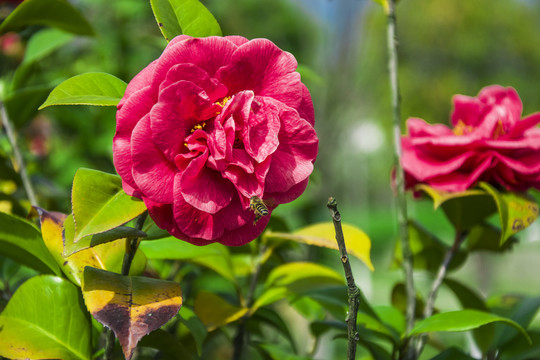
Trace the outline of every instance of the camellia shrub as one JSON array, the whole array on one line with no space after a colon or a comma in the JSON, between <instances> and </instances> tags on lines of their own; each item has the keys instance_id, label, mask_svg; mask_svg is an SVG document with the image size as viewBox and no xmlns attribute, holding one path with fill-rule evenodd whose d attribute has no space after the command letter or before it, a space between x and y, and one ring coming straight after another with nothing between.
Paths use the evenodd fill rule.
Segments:
<instances>
[{"instance_id":1,"label":"camellia shrub","mask_svg":"<svg viewBox=\"0 0 540 360\"><path fill-rule=\"evenodd\" d=\"M401 135L394 0L379 0L388 18L389 70L396 139L393 183L398 211L399 237L392 260L404 270L404 279L389 289L390 305L374 304L355 283L350 256L357 258L372 272L370 238L359 228L342 222L336 198L328 197L329 221L293 228L274 211L281 204L293 202L304 194L315 167L323 132L317 134L313 101L294 56L267 39L248 39L239 35L224 36L216 19L199 0L150 0L151 10L167 43L161 54L128 82L106 72L88 72L60 81L49 79L39 86L39 63L77 36L95 36L93 26L68 0L27 0L10 2L0 26L1 59L8 59L0 78L0 115L5 133L0 139L0 357L11 359L309 359L321 359L320 348L334 359L528 360L540 358L540 330L532 325L540 306L540 298L509 294L488 298L452 274L475 252L486 251L503 254L519 243L518 233L536 221L539 209L532 192L540 188L540 112L522 118L522 102L513 87L487 86L475 97L455 95L450 127L414 118L408 119L406 135ZM47 187L36 187L28 173L30 157L15 135L44 108L54 107L72 122L80 120L76 106L65 116L65 104L111 108L102 114L116 119L115 136L108 138L117 175L79 166L72 183L69 210L43 200ZM448 240L435 223L435 234L407 215L407 190L415 201L432 200L434 209L443 213L454 231ZM434 306L441 286L454 295L458 307L450 311ZM422 272L433 282L423 297L413 275ZM35 136L34 156L42 156L50 150ZM335 259L333 267L320 257L307 257L306 252L324 253ZM42 118L39 136L46 137L47 121ZM468 336L446 336L450 332L468 332ZM334 268L343 266L344 276Z\"/></svg>"}]
</instances>

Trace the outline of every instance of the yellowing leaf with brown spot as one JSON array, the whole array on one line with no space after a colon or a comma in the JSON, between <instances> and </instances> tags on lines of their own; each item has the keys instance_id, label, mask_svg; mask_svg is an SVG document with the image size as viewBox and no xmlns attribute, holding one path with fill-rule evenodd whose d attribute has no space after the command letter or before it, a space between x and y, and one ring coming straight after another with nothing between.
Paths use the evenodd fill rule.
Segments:
<instances>
[{"instance_id":1,"label":"yellowing leaf with brown spot","mask_svg":"<svg viewBox=\"0 0 540 360\"><path fill-rule=\"evenodd\" d=\"M307 226L291 233L284 233L267 231L264 235L267 240L288 240L303 243L310 245L328 248L338 250L338 245L335 236L335 229L332 222L323 222ZM342 223L342 228L344 236L347 252L361 260L370 270L374 270L370 257L371 242L369 237L359 228L350 224Z\"/></svg>"},{"instance_id":2,"label":"yellowing leaf with brown spot","mask_svg":"<svg viewBox=\"0 0 540 360\"><path fill-rule=\"evenodd\" d=\"M40 216L41 228L42 236L46 246L67 277L74 283L80 287L84 269L87 266L116 272L120 273L125 249L125 239L121 239L114 241L102 244L80 251L69 256L64 255L63 233L65 220L73 222L72 217L58 212L51 212L38 208L37 210ZM146 264L146 259L143 253L138 251L135 257L130 270L130 274L141 274Z\"/></svg>"},{"instance_id":3,"label":"yellowing leaf with brown spot","mask_svg":"<svg viewBox=\"0 0 540 360\"><path fill-rule=\"evenodd\" d=\"M248 309L234 306L227 302L222 298L212 293L204 291L200 291L197 295L194 304L194 311L197 316L203 323L209 331L211 331L217 328L238 320L247 313Z\"/></svg>"},{"instance_id":4,"label":"yellowing leaf with brown spot","mask_svg":"<svg viewBox=\"0 0 540 360\"><path fill-rule=\"evenodd\" d=\"M126 359L130 359L137 344L141 338L160 327L177 314L182 304L181 290L179 284L169 281L133 276L124 276L114 273L89 267L84 269L84 279L82 289L86 306L94 318L104 325L113 330L121 345Z\"/></svg>"}]
</instances>

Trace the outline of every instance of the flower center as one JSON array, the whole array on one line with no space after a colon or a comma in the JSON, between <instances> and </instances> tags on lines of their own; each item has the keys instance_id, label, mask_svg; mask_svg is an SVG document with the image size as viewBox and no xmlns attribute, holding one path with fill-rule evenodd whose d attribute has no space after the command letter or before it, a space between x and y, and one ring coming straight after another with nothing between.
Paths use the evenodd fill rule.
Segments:
<instances>
[{"instance_id":1,"label":"flower center","mask_svg":"<svg viewBox=\"0 0 540 360\"><path fill-rule=\"evenodd\" d=\"M462 136L466 134L468 134L474 130L474 127L469 125L467 125L461 120L459 120L455 127L453 129L454 134L458 136Z\"/></svg>"},{"instance_id":2,"label":"flower center","mask_svg":"<svg viewBox=\"0 0 540 360\"><path fill-rule=\"evenodd\" d=\"M192 128L190 132L192 133L197 130L201 130L206 126L206 122L202 122L202 123L197 124Z\"/></svg>"}]
</instances>

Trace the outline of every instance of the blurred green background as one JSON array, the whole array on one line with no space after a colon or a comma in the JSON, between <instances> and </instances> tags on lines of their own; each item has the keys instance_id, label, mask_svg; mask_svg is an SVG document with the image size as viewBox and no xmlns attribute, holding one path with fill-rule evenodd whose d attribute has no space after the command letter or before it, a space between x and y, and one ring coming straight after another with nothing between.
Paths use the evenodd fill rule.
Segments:
<instances>
[{"instance_id":1,"label":"blurred green background","mask_svg":"<svg viewBox=\"0 0 540 360\"><path fill-rule=\"evenodd\" d=\"M337 196L343 220L363 228L372 239L373 260L376 270L372 274L359 262L353 264L361 287L375 304L387 304L392 286L401 276L401 271L390 268L397 226L390 180L392 164L391 113L386 60L386 19L382 8L373 1L364 0L204 0L205 4L219 21L225 35L239 34L248 38L266 37L297 57L304 82L311 91L316 111L316 128L321 142L315 171L306 193L294 203L280 206L275 213L285 218L293 228L313 222L331 220L325 205L329 195ZM430 122L448 123L453 94L476 95L482 87L492 84L513 86L522 97L525 115L540 109L540 2L532 0L437 0L400 0L397 11L403 118L420 117ZM26 151L29 170L42 207L69 213L70 186L76 170L82 166L113 172L111 143L115 128L115 110L110 108L70 107L51 107L28 119L13 118L23 147ZM166 44L157 27L148 0L73 0L73 4L82 11L98 33L94 38L77 37L38 64L33 76L25 80L28 85L53 86L74 75L92 71L108 72L127 81L159 55ZM502 254L479 253L472 256L465 267L453 275L488 295L512 292L533 295L540 293L540 280L535 274L539 270L540 226L534 224L521 235L521 243L510 253ZM410 199L409 213L445 241L452 237L451 229L441 213L433 211L430 202ZM2 40L0 92L12 77L14 68L21 61L25 42L38 28L30 28L12 43ZM310 249L312 258L329 263L338 261L334 253ZM3 181L1 191L20 199L25 197L22 191ZM439 308L452 308L455 303L452 296L443 291L438 303ZM430 277L420 272L417 281L424 294ZM5 135L0 134L0 151L5 155L9 150ZM1 3L6 13L8 4Z\"/></svg>"}]
</instances>

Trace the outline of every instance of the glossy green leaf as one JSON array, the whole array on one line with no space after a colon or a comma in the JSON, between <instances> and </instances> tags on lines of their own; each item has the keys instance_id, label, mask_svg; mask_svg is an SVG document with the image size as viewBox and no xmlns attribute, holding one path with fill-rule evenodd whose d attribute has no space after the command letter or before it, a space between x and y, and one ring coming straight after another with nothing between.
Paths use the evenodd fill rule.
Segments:
<instances>
[{"instance_id":1,"label":"glossy green leaf","mask_svg":"<svg viewBox=\"0 0 540 360\"><path fill-rule=\"evenodd\" d=\"M164 37L168 41L181 34L197 37L222 36L222 33L218 23L213 16L199 0L150 0L152 8L158 25Z\"/></svg>"},{"instance_id":2,"label":"glossy green leaf","mask_svg":"<svg viewBox=\"0 0 540 360\"><path fill-rule=\"evenodd\" d=\"M44 29L32 36L28 42L22 64L25 65L42 59L58 48L66 44L74 38L72 34L56 29Z\"/></svg>"},{"instance_id":3,"label":"glossy green leaf","mask_svg":"<svg viewBox=\"0 0 540 360\"><path fill-rule=\"evenodd\" d=\"M404 334L406 326L406 321L404 316L400 310L396 308L391 306L386 306L380 305L373 308L381 322L395 331L399 335Z\"/></svg>"},{"instance_id":4,"label":"glossy green leaf","mask_svg":"<svg viewBox=\"0 0 540 360\"><path fill-rule=\"evenodd\" d=\"M196 345L199 356L202 354L203 344L207 336L208 332L204 324L197 316L193 310L186 306L183 306L179 313L180 321L188 328L190 333L193 337Z\"/></svg>"},{"instance_id":5,"label":"glossy green leaf","mask_svg":"<svg viewBox=\"0 0 540 360\"><path fill-rule=\"evenodd\" d=\"M332 222L323 222L310 225L297 230L292 233L286 233L267 231L263 234L266 241L285 240L294 241L310 245L334 249L338 251L338 246L335 237L335 229ZM342 228L348 253L360 259L370 270L374 270L370 257L371 241L369 237L360 229L353 225L342 223Z\"/></svg>"},{"instance_id":6,"label":"glossy green leaf","mask_svg":"<svg viewBox=\"0 0 540 360\"><path fill-rule=\"evenodd\" d=\"M21 218L16 217L12 215L0 212L0 254L8 257L19 263L34 269L41 273L50 274L61 275L62 273L55 260L48 250L43 241L39 230L31 223Z\"/></svg>"},{"instance_id":7,"label":"glossy green leaf","mask_svg":"<svg viewBox=\"0 0 540 360\"><path fill-rule=\"evenodd\" d=\"M463 307L469 309L473 309L487 312L489 310L482 296L472 289L461 283L453 279L449 278L445 278L443 282L454 294L462 306Z\"/></svg>"},{"instance_id":8,"label":"glossy green leaf","mask_svg":"<svg viewBox=\"0 0 540 360\"><path fill-rule=\"evenodd\" d=\"M73 220L72 215L67 216L64 214L53 212L49 212L38 208L40 218L43 241L63 271L69 279L80 287L85 266L90 266L119 273L121 273L122 264L125 251L125 239L113 241L80 251L71 255L66 254L63 242L63 233L73 233ZM130 274L135 275L141 274L144 270L146 263L146 259L141 251L137 251L130 268Z\"/></svg>"},{"instance_id":9,"label":"glossy green leaf","mask_svg":"<svg viewBox=\"0 0 540 360\"><path fill-rule=\"evenodd\" d=\"M80 35L95 35L91 26L78 10L73 7L67 0L24 0L0 25L0 35L9 31L15 31L30 25L41 25L53 27L69 32Z\"/></svg>"},{"instance_id":10,"label":"glossy green leaf","mask_svg":"<svg viewBox=\"0 0 540 360\"><path fill-rule=\"evenodd\" d=\"M502 234L502 230L490 224L486 223L473 227L470 231L465 244L468 251L480 251L503 252L511 250L518 241L517 237L509 237L502 245L500 241Z\"/></svg>"},{"instance_id":11,"label":"glossy green leaf","mask_svg":"<svg viewBox=\"0 0 540 360\"><path fill-rule=\"evenodd\" d=\"M540 308L540 297L533 298L526 298L518 305L509 318L517 323L521 326L526 329L531 325L531 323L538 313ZM497 349L516 339L519 334L517 331L512 328L504 327L497 327L495 338L492 347L493 349Z\"/></svg>"},{"instance_id":12,"label":"glossy green leaf","mask_svg":"<svg viewBox=\"0 0 540 360\"><path fill-rule=\"evenodd\" d=\"M120 226L133 219L144 212L146 208L142 200L129 196L123 191L120 177L95 170L81 168L77 172L73 181L72 198L73 215L75 223L74 242L78 242L84 237L105 232Z\"/></svg>"},{"instance_id":13,"label":"glossy green leaf","mask_svg":"<svg viewBox=\"0 0 540 360\"><path fill-rule=\"evenodd\" d=\"M253 310L284 298L291 294L302 294L314 290L320 289L328 286L343 285L344 281L343 276L339 274L332 269L321 265L309 262L295 262L281 265L273 269L268 276L264 285L265 291L258 297L253 306Z\"/></svg>"},{"instance_id":14,"label":"glossy green leaf","mask_svg":"<svg viewBox=\"0 0 540 360\"><path fill-rule=\"evenodd\" d=\"M481 295L472 289L462 283L450 278L445 278L443 282L454 294L464 309L472 309L487 312L489 312L489 309ZM493 340L495 333L495 324L489 324L473 330L473 338L480 349L484 352L488 350Z\"/></svg>"},{"instance_id":15,"label":"glossy green leaf","mask_svg":"<svg viewBox=\"0 0 540 360\"><path fill-rule=\"evenodd\" d=\"M52 276L37 276L29 280L19 287L4 310L0 315L0 355L8 358L55 359L71 360L80 359L91 359L91 348L90 321L87 313L83 307L78 288L66 280Z\"/></svg>"},{"instance_id":16,"label":"glossy green leaf","mask_svg":"<svg viewBox=\"0 0 540 360\"><path fill-rule=\"evenodd\" d=\"M394 331L384 324L378 320L367 315L363 313L357 313L357 325L361 326L378 334L389 340L394 342L395 344L399 343L400 338L398 333Z\"/></svg>"},{"instance_id":17,"label":"glossy green leaf","mask_svg":"<svg viewBox=\"0 0 540 360\"><path fill-rule=\"evenodd\" d=\"M523 360L540 359L540 330L528 330L529 334L532 340L532 344L529 344L523 337L519 337L515 338L510 342L500 348L499 351L500 356L499 357L500 360Z\"/></svg>"},{"instance_id":18,"label":"glossy green leaf","mask_svg":"<svg viewBox=\"0 0 540 360\"><path fill-rule=\"evenodd\" d=\"M42 109L49 106L58 105L83 105L106 106L117 106L124 94L127 86L125 82L107 73L94 72L92 73L87 73L75 76L64 81L54 88L44 103L38 109Z\"/></svg>"},{"instance_id":19,"label":"glossy green leaf","mask_svg":"<svg viewBox=\"0 0 540 360\"><path fill-rule=\"evenodd\" d=\"M499 191L492 186L486 183L481 183L478 185L492 195L497 205L502 232L500 242L502 246L511 236L524 229L534 222L538 216L539 208L534 199L526 194L522 194L508 191Z\"/></svg>"},{"instance_id":20,"label":"glossy green leaf","mask_svg":"<svg viewBox=\"0 0 540 360\"><path fill-rule=\"evenodd\" d=\"M268 326L272 327L286 339L293 350L296 351L296 344L293 336L292 329L288 325L283 319L279 312L269 307L267 308L261 308L252 316L253 322L260 328L265 328ZM260 330L263 335L265 329Z\"/></svg>"},{"instance_id":21,"label":"glossy green leaf","mask_svg":"<svg viewBox=\"0 0 540 360\"><path fill-rule=\"evenodd\" d=\"M424 192L432 198L435 210L441 206L446 216L453 226L460 231L467 230L480 223L487 217L496 212L497 208L491 196L486 191L479 189L473 189L460 192L448 192L437 190L427 185L417 185L416 190Z\"/></svg>"},{"instance_id":22,"label":"glossy green leaf","mask_svg":"<svg viewBox=\"0 0 540 360\"><path fill-rule=\"evenodd\" d=\"M181 290L179 284L163 280L144 277L126 276L90 267L84 269L83 294L86 306L96 320L113 330L122 347L126 360L130 359L139 340L147 334L159 328L177 314L182 304Z\"/></svg>"},{"instance_id":23,"label":"glossy green leaf","mask_svg":"<svg viewBox=\"0 0 540 360\"><path fill-rule=\"evenodd\" d=\"M522 335L530 341L530 339L526 331L517 323L510 319L492 314L476 310L460 310L436 314L426 319L419 321L411 331L409 336L417 335L422 333L437 332L458 332L472 330L491 323L498 322L502 322L511 326L520 331Z\"/></svg>"},{"instance_id":24,"label":"glossy green leaf","mask_svg":"<svg viewBox=\"0 0 540 360\"><path fill-rule=\"evenodd\" d=\"M417 222L411 220L409 223L409 238L411 250L414 258L414 266L416 269L427 270L431 272L437 272L449 247ZM449 271L455 270L461 266L468 255L463 250L459 250L454 256L448 267ZM394 255L394 262L396 266L400 266L402 259L401 245L399 239L395 246Z\"/></svg>"},{"instance_id":25,"label":"glossy green leaf","mask_svg":"<svg viewBox=\"0 0 540 360\"><path fill-rule=\"evenodd\" d=\"M51 88L47 86L40 86L36 87L29 87L20 89L10 93L5 99L5 106L10 118L16 127L21 127L34 117L38 111L38 108L47 97L51 90Z\"/></svg>"},{"instance_id":26,"label":"glossy green leaf","mask_svg":"<svg viewBox=\"0 0 540 360\"><path fill-rule=\"evenodd\" d=\"M150 259L161 259L182 260L203 266L213 270L223 277L231 281L236 282L232 267L231 256L227 247L221 244L215 243L204 246L197 246L170 236L169 238L141 242L140 247L145 254Z\"/></svg>"}]
</instances>

